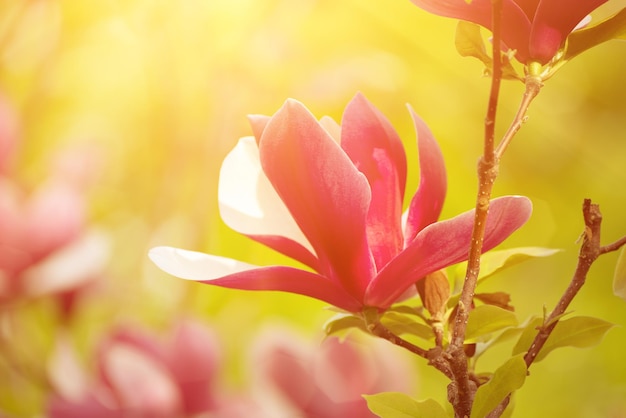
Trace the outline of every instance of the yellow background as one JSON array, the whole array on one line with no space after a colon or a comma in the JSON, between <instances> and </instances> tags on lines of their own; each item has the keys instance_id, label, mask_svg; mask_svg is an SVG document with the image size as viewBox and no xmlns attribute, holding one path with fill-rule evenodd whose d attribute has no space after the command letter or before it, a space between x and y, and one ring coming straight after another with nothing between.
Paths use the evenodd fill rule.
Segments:
<instances>
[{"instance_id":1,"label":"yellow background","mask_svg":"<svg viewBox=\"0 0 626 418\"><path fill-rule=\"evenodd\" d=\"M223 226L217 212L217 185L220 162L240 137L251 134L245 116L250 113L273 114L288 96L300 100L319 117L327 114L339 121L344 105L360 90L391 120L405 142L409 163L408 194L413 192L419 180L414 131L405 104L409 102L428 124L441 144L448 168L449 192L443 215L444 219L473 207L475 189L475 166L480 150L489 83L478 61L458 56L454 48L455 21L429 15L406 0L133 0L32 0L0 3L0 88L19 112L23 129L18 168L19 180L30 187L43 180L49 157L58 149L81 144L94 145L103 159L98 181L89 193L90 223L104 228L113 237L113 255L107 271L107 284L99 295L83 301L71 331L87 358L96 339L117 323L132 321L163 330L180 314L200 315L217 330L228 358L224 379L238 385L245 378L240 356L261 327L269 322L287 323L304 333L319 337L321 326L331 315L321 303L294 295L226 290L180 281L158 271L147 261L146 252L153 245L172 245L223 255L258 264L291 262ZM529 112L529 119L503 159L495 195L522 194L532 198L536 209L530 222L503 246L550 246L566 250L550 258L531 261L487 281L484 291L508 291L521 318L552 308L575 268L578 237L582 231L581 203L587 197L600 204L604 215L603 243L609 243L626 233L626 42L612 41L576 58L549 80ZM626 303L612 295L611 284L616 253L602 257L592 269L585 287L571 308L577 314L596 316L617 324L598 347L588 350L562 349L533 367L524 387L517 395L515 416L626 417L626 362L623 355L626 339ZM0 409L21 416L35 416L43 397L34 385L9 379L0 370ZM58 327L44 299L23 307L25 341L42 340L41 346L25 350L32 359L49 346ZM445 399L445 380L415 358L418 369L416 399ZM497 129L501 135L515 111L524 87L518 82L504 82ZM505 351L479 363L479 369L491 370L505 359Z\"/></svg>"}]
</instances>

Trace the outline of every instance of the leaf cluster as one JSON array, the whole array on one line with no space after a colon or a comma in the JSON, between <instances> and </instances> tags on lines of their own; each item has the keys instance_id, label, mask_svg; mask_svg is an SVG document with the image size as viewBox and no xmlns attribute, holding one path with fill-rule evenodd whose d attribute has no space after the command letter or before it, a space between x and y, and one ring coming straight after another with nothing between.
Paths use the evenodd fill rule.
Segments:
<instances>
[{"instance_id":1,"label":"leaf cluster","mask_svg":"<svg viewBox=\"0 0 626 418\"><path fill-rule=\"evenodd\" d=\"M475 293L466 329L465 351L469 361L469 370L478 386L472 410L472 417L484 417L523 385L527 374L527 363L525 356L537 336L549 326L545 314L541 317L535 316L520 322L510 302L510 297L506 292ZM459 291L450 292L449 282L455 283L461 280L462 273L466 267L464 263L451 268L450 278L442 273L431 283L418 287L419 298L413 298L394 306L383 313L374 312L363 315L339 313L325 325L326 335L343 335L355 328L369 334L377 335L374 331L375 326L381 325L393 335L416 346L429 346L423 353L431 353L435 350L443 351L449 346L451 325L458 307ZM586 348L598 344L606 333L614 325L601 319L583 316L567 318L557 317L558 322L547 341L533 361L540 361L557 348L564 347ZM433 399L418 401L404 394L396 393L382 393L365 397L372 412L386 418L427 417L450 417L453 410L447 410ZM553 255L560 250L537 247L522 247L485 253L481 259L482 268L479 277L479 284L507 268L526 260ZM506 342L512 343L511 357L492 373L475 373L476 361L493 347Z\"/></svg>"}]
</instances>

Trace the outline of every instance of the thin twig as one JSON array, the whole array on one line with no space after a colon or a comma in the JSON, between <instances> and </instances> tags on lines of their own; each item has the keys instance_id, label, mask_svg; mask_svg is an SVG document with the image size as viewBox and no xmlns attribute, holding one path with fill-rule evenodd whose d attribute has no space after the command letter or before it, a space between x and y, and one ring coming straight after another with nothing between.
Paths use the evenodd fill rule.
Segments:
<instances>
[{"instance_id":1,"label":"thin twig","mask_svg":"<svg viewBox=\"0 0 626 418\"><path fill-rule=\"evenodd\" d=\"M430 350L426 350L400 337L392 332L381 323L377 321L374 323L368 324L368 328L372 334L380 338L382 338L419 356L425 359L438 370L451 379L453 376L447 361L445 359L442 354L443 353L441 349L437 347Z\"/></svg>"},{"instance_id":2,"label":"thin twig","mask_svg":"<svg viewBox=\"0 0 626 418\"><path fill-rule=\"evenodd\" d=\"M526 119L526 113L531 103L540 91L543 84L542 79L537 76L527 75L525 82L525 89L522 100L515 116L512 122L495 151L495 158L498 163L515 135L520 129Z\"/></svg>"},{"instance_id":3,"label":"thin twig","mask_svg":"<svg viewBox=\"0 0 626 418\"><path fill-rule=\"evenodd\" d=\"M544 325L540 329L524 358L528 368L533 363L542 348L553 330L557 324L559 319L566 311L572 301L584 284L589 270L594 261L598 258L601 253L600 237L602 216L598 204L592 204L590 199L585 199L583 205L583 214L585 225L585 231L582 245L579 254L577 267L570 283L554 309L545 321Z\"/></svg>"},{"instance_id":4,"label":"thin twig","mask_svg":"<svg viewBox=\"0 0 626 418\"><path fill-rule=\"evenodd\" d=\"M583 216L585 224L585 231L583 235L583 242L579 254L577 266L571 281L555 308L541 326L524 358L526 365L530 367L558 323L560 318L565 312L586 281L587 275L593 263L601 255L618 249L626 244L626 236L611 244L604 246L600 246L602 216L598 205L592 203L590 199L585 199L583 203ZM499 418L510 401L510 394L490 413L489 418Z\"/></svg>"},{"instance_id":5,"label":"thin twig","mask_svg":"<svg viewBox=\"0 0 626 418\"><path fill-rule=\"evenodd\" d=\"M613 243L603 246L600 249L600 254L603 254L619 250L622 246L626 245L626 235Z\"/></svg>"}]
</instances>

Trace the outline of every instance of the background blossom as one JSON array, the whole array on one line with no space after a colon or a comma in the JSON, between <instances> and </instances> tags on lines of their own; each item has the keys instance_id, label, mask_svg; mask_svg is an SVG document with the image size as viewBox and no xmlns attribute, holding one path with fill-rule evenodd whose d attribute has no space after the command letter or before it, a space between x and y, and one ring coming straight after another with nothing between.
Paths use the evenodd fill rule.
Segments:
<instances>
[{"instance_id":1,"label":"background blossom","mask_svg":"<svg viewBox=\"0 0 626 418\"><path fill-rule=\"evenodd\" d=\"M575 2L564 0L503 0L502 7L501 25L502 29L501 37L504 43L510 49L515 50L516 58L521 62L527 64L532 61L536 61L542 64L546 64L564 44L567 37L583 19L601 5L608 0L583 0ZM410 0L417 6L432 13L476 23L491 30L492 24L492 2L488 0L473 0L469 2L462 0Z\"/></svg>"}]
</instances>

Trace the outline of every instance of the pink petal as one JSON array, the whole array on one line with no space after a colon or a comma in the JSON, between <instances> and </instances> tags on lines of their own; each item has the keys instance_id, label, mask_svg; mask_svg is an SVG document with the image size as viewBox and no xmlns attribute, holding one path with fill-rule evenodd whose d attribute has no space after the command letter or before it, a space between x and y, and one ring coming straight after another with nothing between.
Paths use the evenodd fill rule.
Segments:
<instances>
[{"instance_id":1,"label":"pink petal","mask_svg":"<svg viewBox=\"0 0 626 418\"><path fill-rule=\"evenodd\" d=\"M168 365L180 389L185 413L189 415L198 414L212 409L215 404L212 393L212 383L215 378L218 364L218 345L216 337L202 323L187 320L178 324L175 330L174 336L168 351Z\"/></svg>"},{"instance_id":2,"label":"pink petal","mask_svg":"<svg viewBox=\"0 0 626 418\"><path fill-rule=\"evenodd\" d=\"M274 235L247 235L248 237L269 247L287 256L288 257L298 261L316 271L320 271L320 267L318 259L306 248L302 245L295 241L282 236Z\"/></svg>"},{"instance_id":3,"label":"pink petal","mask_svg":"<svg viewBox=\"0 0 626 418\"><path fill-rule=\"evenodd\" d=\"M361 395L372 392L371 390L382 371L377 369L377 364L367 354L364 348L348 342L350 340L341 341L336 338L329 338L321 345L314 360L315 374L315 380L319 388L332 402L339 403L354 401L361 399Z\"/></svg>"},{"instance_id":4,"label":"pink petal","mask_svg":"<svg viewBox=\"0 0 626 418\"><path fill-rule=\"evenodd\" d=\"M430 224L438 220L443 206L447 188L445 165L442 153L432 133L420 117L409 107L414 122L418 140L418 145L420 172L420 181L418 189L411 202L408 213L405 234L405 247L412 241L417 233Z\"/></svg>"},{"instance_id":5,"label":"pink petal","mask_svg":"<svg viewBox=\"0 0 626 418\"><path fill-rule=\"evenodd\" d=\"M607 0L587 0L569 1L544 0L540 1L533 21L529 44L530 52L530 56L543 64L547 63L556 53L567 37L581 21L590 13L601 5L607 2Z\"/></svg>"},{"instance_id":6,"label":"pink petal","mask_svg":"<svg viewBox=\"0 0 626 418\"><path fill-rule=\"evenodd\" d=\"M257 143L259 142L263 132L267 124L271 118L265 115L259 115L253 114L255 115L248 115L248 120L250 124L253 131L253 134Z\"/></svg>"},{"instance_id":7,"label":"pink petal","mask_svg":"<svg viewBox=\"0 0 626 418\"><path fill-rule=\"evenodd\" d=\"M516 58L521 62L526 62L528 55L528 45L531 27L527 2L508 0L503 0L502 20L502 40L508 47L517 51ZM465 0L410 0L417 6L433 14L472 22L480 25L488 29L492 26L491 0L473 0L469 3ZM522 2L522 6L516 4Z\"/></svg>"},{"instance_id":8,"label":"pink petal","mask_svg":"<svg viewBox=\"0 0 626 418\"><path fill-rule=\"evenodd\" d=\"M23 272L21 279L24 290L29 296L38 296L76 289L98 277L104 270L109 259L110 249L109 237L100 231L92 230L79 237L72 242L56 251L38 263Z\"/></svg>"},{"instance_id":9,"label":"pink petal","mask_svg":"<svg viewBox=\"0 0 626 418\"><path fill-rule=\"evenodd\" d=\"M294 293L311 297L346 310L355 312L360 310L362 304L349 295L339 284L325 277L309 272L289 267L278 266L260 267L221 257L168 247L157 247L150 250L149 257L157 266L166 272L177 277L223 287L246 290L270 290Z\"/></svg>"},{"instance_id":10,"label":"pink petal","mask_svg":"<svg viewBox=\"0 0 626 418\"><path fill-rule=\"evenodd\" d=\"M125 412L117 409L112 409L110 405L106 405L94 394L90 393L78 400L65 399L58 395L53 394L49 400L46 410L46 416L49 418L83 418L87 417L100 418L123 418L126 416Z\"/></svg>"},{"instance_id":11,"label":"pink petal","mask_svg":"<svg viewBox=\"0 0 626 418\"><path fill-rule=\"evenodd\" d=\"M301 103L289 99L267 125L260 142L260 154L263 170L312 246L320 261L322 273L334 280L339 280L349 293L360 299L373 273L374 268L366 237L366 218L371 196L367 179L357 169L328 133Z\"/></svg>"},{"instance_id":12,"label":"pink petal","mask_svg":"<svg viewBox=\"0 0 626 418\"><path fill-rule=\"evenodd\" d=\"M25 215L28 221L25 232L29 245L28 251L36 258L44 257L55 250L67 244L79 235L84 225L85 209L84 201L74 188L59 181L51 181L40 186L29 200Z\"/></svg>"},{"instance_id":13,"label":"pink petal","mask_svg":"<svg viewBox=\"0 0 626 418\"><path fill-rule=\"evenodd\" d=\"M313 249L304 236L286 207L261 169L257 144L250 136L240 139L235 147L225 158L222 164L219 177L218 198L220 214L224 222L231 228L315 269L318 265L316 257L312 253Z\"/></svg>"},{"instance_id":14,"label":"pink petal","mask_svg":"<svg viewBox=\"0 0 626 418\"><path fill-rule=\"evenodd\" d=\"M181 405L180 393L168 371L161 365L132 346L125 344L112 344L107 351L102 353L100 360L102 369L119 401L122 409L134 410L142 416L158 418L166 418L179 415Z\"/></svg>"},{"instance_id":15,"label":"pink petal","mask_svg":"<svg viewBox=\"0 0 626 418\"><path fill-rule=\"evenodd\" d=\"M358 170L367 177L372 195L367 220L367 237L377 268L381 268L403 248L403 237L401 224L402 208L406 179L406 158L402 142L394 129L382 113L377 109L361 94L357 94L348 105L344 113L341 128L341 146L348 155Z\"/></svg>"},{"instance_id":16,"label":"pink petal","mask_svg":"<svg viewBox=\"0 0 626 418\"><path fill-rule=\"evenodd\" d=\"M275 346L265 347L261 353L259 368L265 383L275 387L286 400L298 411L294 412L294 416L301 415L297 413L306 410L315 400L318 389L315 384L312 374L312 367L310 359L307 353L296 351L294 346Z\"/></svg>"},{"instance_id":17,"label":"pink petal","mask_svg":"<svg viewBox=\"0 0 626 418\"><path fill-rule=\"evenodd\" d=\"M367 291L365 305L386 309L394 303L405 290L427 274L467 259L474 218L474 209L448 220L434 223L422 230L405 250L387 265L372 282ZM532 211L532 205L529 199L519 196L507 196L492 200L487 221L483 251L487 251L503 241L528 220Z\"/></svg>"},{"instance_id":18,"label":"pink petal","mask_svg":"<svg viewBox=\"0 0 626 418\"><path fill-rule=\"evenodd\" d=\"M16 112L4 95L0 95L0 173L4 173L8 167L17 147L18 143L20 127L19 125L18 116Z\"/></svg>"},{"instance_id":19,"label":"pink petal","mask_svg":"<svg viewBox=\"0 0 626 418\"><path fill-rule=\"evenodd\" d=\"M320 125L326 130L337 143L341 143L341 126L332 118L328 116L323 116L319 121Z\"/></svg>"}]
</instances>

